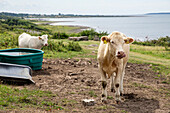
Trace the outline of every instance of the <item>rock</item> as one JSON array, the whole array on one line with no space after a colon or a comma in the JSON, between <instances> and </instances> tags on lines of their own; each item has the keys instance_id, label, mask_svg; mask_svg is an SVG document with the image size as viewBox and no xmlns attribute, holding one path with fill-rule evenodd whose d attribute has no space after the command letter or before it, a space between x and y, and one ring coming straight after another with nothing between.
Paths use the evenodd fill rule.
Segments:
<instances>
[{"instance_id":1,"label":"rock","mask_svg":"<svg viewBox=\"0 0 170 113\"><path fill-rule=\"evenodd\" d=\"M84 40L88 40L88 36L83 36L79 37L70 37L67 39L71 40L78 41Z\"/></svg>"},{"instance_id":2,"label":"rock","mask_svg":"<svg viewBox=\"0 0 170 113\"><path fill-rule=\"evenodd\" d=\"M86 106L94 106L95 102L94 99L83 99L82 102L83 105Z\"/></svg>"},{"instance_id":3,"label":"rock","mask_svg":"<svg viewBox=\"0 0 170 113\"><path fill-rule=\"evenodd\" d=\"M48 69L52 69L52 67L48 66Z\"/></svg>"},{"instance_id":4,"label":"rock","mask_svg":"<svg viewBox=\"0 0 170 113\"><path fill-rule=\"evenodd\" d=\"M79 75L77 73L69 73L70 77L71 76Z\"/></svg>"},{"instance_id":5,"label":"rock","mask_svg":"<svg viewBox=\"0 0 170 113\"><path fill-rule=\"evenodd\" d=\"M91 47L98 47L98 45L96 44L92 44L87 46Z\"/></svg>"}]
</instances>

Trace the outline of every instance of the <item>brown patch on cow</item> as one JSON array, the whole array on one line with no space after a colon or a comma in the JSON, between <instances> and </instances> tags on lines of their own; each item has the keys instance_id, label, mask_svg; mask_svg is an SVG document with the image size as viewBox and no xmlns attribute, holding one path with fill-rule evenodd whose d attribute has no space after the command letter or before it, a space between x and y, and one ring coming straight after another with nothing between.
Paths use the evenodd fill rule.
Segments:
<instances>
[{"instance_id":1,"label":"brown patch on cow","mask_svg":"<svg viewBox=\"0 0 170 113\"><path fill-rule=\"evenodd\" d=\"M118 82L116 85L115 83L115 87L118 88L119 86Z\"/></svg>"},{"instance_id":2,"label":"brown patch on cow","mask_svg":"<svg viewBox=\"0 0 170 113\"><path fill-rule=\"evenodd\" d=\"M112 62L112 67L116 67L115 61Z\"/></svg>"},{"instance_id":3,"label":"brown patch on cow","mask_svg":"<svg viewBox=\"0 0 170 113\"><path fill-rule=\"evenodd\" d=\"M107 82L106 81L102 81L102 87L105 89L107 85Z\"/></svg>"},{"instance_id":4,"label":"brown patch on cow","mask_svg":"<svg viewBox=\"0 0 170 113\"><path fill-rule=\"evenodd\" d=\"M105 97L104 93L103 95L102 93L102 97Z\"/></svg>"}]
</instances>

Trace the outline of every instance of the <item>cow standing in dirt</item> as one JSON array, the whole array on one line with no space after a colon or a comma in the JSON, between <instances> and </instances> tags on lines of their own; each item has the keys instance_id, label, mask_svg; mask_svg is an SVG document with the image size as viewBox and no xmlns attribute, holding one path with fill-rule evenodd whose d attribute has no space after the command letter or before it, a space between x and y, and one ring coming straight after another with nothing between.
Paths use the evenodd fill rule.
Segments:
<instances>
[{"instance_id":1,"label":"cow standing in dirt","mask_svg":"<svg viewBox=\"0 0 170 113\"><path fill-rule=\"evenodd\" d=\"M24 33L23 33L19 36L18 40L19 48L29 48L40 49L44 46L48 46L48 35L36 36L32 36L28 34Z\"/></svg>"},{"instance_id":2,"label":"cow standing in dirt","mask_svg":"<svg viewBox=\"0 0 170 113\"><path fill-rule=\"evenodd\" d=\"M133 39L125 36L123 33L118 32L114 32L109 35L110 36L105 36L101 37L101 41L99 46L97 60L98 58L99 65L99 69L101 72L102 91L102 102L107 102L107 78L111 80L111 91L114 92L115 92L115 98L117 103L121 102L120 95L124 94L123 93L123 79L125 72L125 68L128 60L129 52L130 46L129 48L129 43L133 43Z\"/></svg>"}]
</instances>

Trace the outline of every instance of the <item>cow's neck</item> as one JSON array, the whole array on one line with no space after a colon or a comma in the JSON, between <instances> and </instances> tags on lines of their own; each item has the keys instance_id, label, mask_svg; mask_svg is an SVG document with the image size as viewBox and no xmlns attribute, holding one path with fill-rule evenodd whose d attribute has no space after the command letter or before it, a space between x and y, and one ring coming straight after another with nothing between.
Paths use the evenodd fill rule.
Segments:
<instances>
[{"instance_id":1,"label":"cow's neck","mask_svg":"<svg viewBox=\"0 0 170 113\"><path fill-rule=\"evenodd\" d=\"M105 63L107 62L108 66L109 64L110 66L115 59L115 55L114 57L111 53L110 55L109 48L109 43L108 45L107 43L106 48L104 52L104 59Z\"/></svg>"}]
</instances>

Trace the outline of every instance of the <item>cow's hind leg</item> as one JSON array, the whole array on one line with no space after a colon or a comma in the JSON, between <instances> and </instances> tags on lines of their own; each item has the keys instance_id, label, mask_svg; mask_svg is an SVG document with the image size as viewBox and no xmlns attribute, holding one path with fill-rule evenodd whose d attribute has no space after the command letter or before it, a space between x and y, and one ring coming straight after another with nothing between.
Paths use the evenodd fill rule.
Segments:
<instances>
[{"instance_id":1,"label":"cow's hind leg","mask_svg":"<svg viewBox=\"0 0 170 113\"><path fill-rule=\"evenodd\" d=\"M100 68L101 73L101 77L102 87L102 99L101 97L102 102L106 103L107 101L106 102L107 98L107 79L106 81L107 77L106 79L106 73L101 69Z\"/></svg>"}]
</instances>

